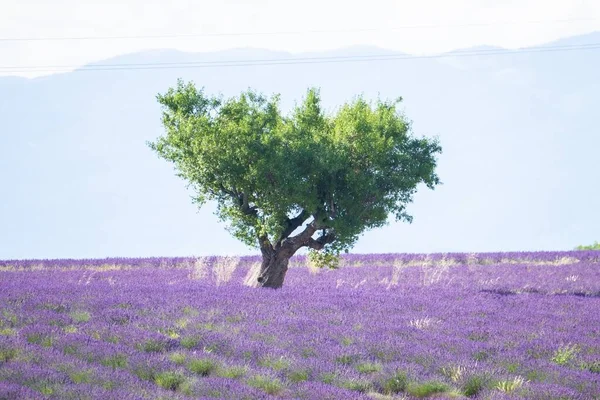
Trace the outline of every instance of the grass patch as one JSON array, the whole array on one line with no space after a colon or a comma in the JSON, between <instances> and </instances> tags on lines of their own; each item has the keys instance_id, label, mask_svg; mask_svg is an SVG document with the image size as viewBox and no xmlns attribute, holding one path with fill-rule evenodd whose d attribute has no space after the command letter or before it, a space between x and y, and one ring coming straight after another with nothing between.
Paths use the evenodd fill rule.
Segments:
<instances>
[{"instance_id":1,"label":"grass patch","mask_svg":"<svg viewBox=\"0 0 600 400\"><path fill-rule=\"evenodd\" d=\"M16 358L19 353L20 352L16 349L8 347L1 347L0 350L0 363L3 363L8 362Z\"/></svg>"},{"instance_id":2,"label":"grass patch","mask_svg":"<svg viewBox=\"0 0 600 400\"><path fill-rule=\"evenodd\" d=\"M244 321L246 317L242 314L238 314L236 315L227 316L225 320L229 323L236 323Z\"/></svg>"},{"instance_id":3,"label":"grass patch","mask_svg":"<svg viewBox=\"0 0 600 400\"><path fill-rule=\"evenodd\" d=\"M306 381L309 379L310 371L308 370L296 370L289 372L287 376L289 380L293 383L297 383Z\"/></svg>"},{"instance_id":4,"label":"grass patch","mask_svg":"<svg viewBox=\"0 0 600 400\"><path fill-rule=\"evenodd\" d=\"M216 375L225 378L238 379L246 375L248 368L244 366L231 366L229 367L222 367L216 370Z\"/></svg>"},{"instance_id":5,"label":"grass patch","mask_svg":"<svg viewBox=\"0 0 600 400\"><path fill-rule=\"evenodd\" d=\"M154 382L156 383L156 378L159 374L156 369L151 365L145 364L140 364L134 368L133 372L139 379Z\"/></svg>"},{"instance_id":6,"label":"grass patch","mask_svg":"<svg viewBox=\"0 0 600 400\"><path fill-rule=\"evenodd\" d=\"M303 348L301 354L303 358L308 358L317 356L317 354L315 350L311 348Z\"/></svg>"},{"instance_id":7,"label":"grass patch","mask_svg":"<svg viewBox=\"0 0 600 400\"><path fill-rule=\"evenodd\" d=\"M28 343L32 344L43 345L43 343L46 343L51 342L51 338L50 340L49 337L44 335L40 333L34 333L27 335L26 339Z\"/></svg>"},{"instance_id":8,"label":"grass patch","mask_svg":"<svg viewBox=\"0 0 600 400\"><path fill-rule=\"evenodd\" d=\"M186 380L184 375L178 372L168 371L167 371L156 374L154 381L157 385L163 388L174 391L180 388L185 381Z\"/></svg>"},{"instance_id":9,"label":"grass patch","mask_svg":"<svg viewBox=\"0 0 600 400\"><path fill-rule=\"evenodd\" d=\"M335 362L341 365L350 365L354 363L356 361L357 357L352 355L342 355L337 357L336 356Z\"/></svg>"},{"instance_id":10,"label":"grass patch","mask_svg":"<svg viewBox=\"0 0 600 400\"><path fill-rule=\"evenodd\" d=\"M88 371L75 371L71 373L70 372L69 376L72 382L76 384L89 383L91 382L91 373Z\"/></svg>"},{"instance_id":11,"label":"grass patch","mask_svg":"<svg viewBox=\"0 0 600 400\"><path fill-rule=\"evenodd\" d=\"M565 365L572 361L579 352L579 347L576 345L567 345L559 347L554 353L552 359L553 362L558 365Z\"/></svg>"},{"instance_id":12,"label":"grass patch","mask_svg":"<svg viewBox=\"0 0 600 400\"><path fill-rule=\"evenodd\" d=\"M504 380L497 382L493 389L509 394L514 393L516 390L521 388L526 382L524 378L519 376L509 380Z\"/></svg>"},{"instance_id":13,"label":"grass patch","mask_svg":"<svg viewBox=\"0 0 600 400\"><path fill-rule=\"evenodd\" d=\"M356 380L352 379L345 382L343 382L341 386L345 388L350 390L355 391L362 393L366 393L372 390L373 386L372 382L365 380Z\"/></svg>"},{"instance_id":14,"label":"grass patch","mask_svg":"<svg viewBox=\"0 0 600 400\"><path fill-rule=\"evenodd\" d=\"M188 363L188 370L198 375L203 376L207 376L211 374L217 368L217 364L213 360L209 359L198 359L192 360Z\"/></svg>"},{"instance_id":15,"label":"grass patch","mask_svg":"<svg viewBox=\"0 0 600 400\"><path fill-rule=\"evenodd\" d=\"M337 376L336 374L332 372L328 372L321 375L320 380L323 383L327 384L331 384L336 380Z\"/></svg>"},{"instance_id":16,"label":"grass patch","mask_svg":"<svg viewBox=\"0 0 600 400\"><path fill-rule=\"evenodd\" d=\"M166 350L166 343L163 342L159 340L153 339L149 339L141 343L136 345L136 348L145 352L150 353L157 353L162 352Z\"/></svg>"},{"instance_id":17,"label":"grass patch","mask_svg":"<svg viewBox=\"0 0 600 400\"><path fill-rule=\"evenodd\" d=\"M259 389L270 395L275 395L279 393L283 388L283 384L276 378L271 378L266 376L260 375L256 375L249 379L247 382L248 385Z\"/></svg>"},{"instance_id":18,"label":"grass patch","mask_svg":"<svg viewBox=\"0 0 600 400\"><path fill-rule=\"evenodd\" d=\"M180 338L180 345L184 348L190 350L196 347L200 342L201 338L197 336L189 336L185 337Z\"/></svg>"},{"instance_id":19,"label":"grass patch","mask_svg":"<svg viewBox=\"0 0 600 400\"><path fill-rule=\"evenodd\" d=\"M45 303L37 307L40 309L53 311L58 313L62 313L67 311L67 307L66 306L62 304Z\"/></svg>"},{"instance_id":20,"label":"grass patch","mask_svg":"<svg viewBox=\"0 0 600 400\"><path fill-rule=\"evenodd\" d=\"M340 342L343 346L349 346L353 344L354 342L354 340L350 337L343 337Z\"/></svg>"},{"instance_id":21,"label":"grass patch","mask_svg":"<svg viewBox=\"0 0 600 400\"><path fill-rule=\"evenodd\" d=\"M74 323L82 323L87 322L91 319L91 315L89 312L85 311L75 311L70 313L70 316Z\"/></svg>"},{"instance_id":22,"label":"grass patch","mask_svg":"<svg viewBox=\"0 0 600 400\"><path fill-rule=\"evenodd\" d=\"M178 339L180 336L178 330L174 328L169 328L164 330L160 333L166 334L164 335L172 339Z\"/></svg>"},{"instance_id":23,"label":"grass patch","mask_svg":"<svg viewBox=\"0 0 600 400\"><path fill-rule=\"evenodd\" d=\"M394 375L384 380L381 385L381 389L383 394L390 395L405 391L407 387L408 383L408 378L405 372L397 371Z\"/></svg>"},{"instance_id":24,"label":"grass patch","mask_svg":"<svg viewBox=\"0 0 600 400\"><path fill-rule=\"evenodd\" d=\"M478 395L485 389L489 386L490 380L488 377L480 375L474 375L467 378L464 382L461 388L464 395L468 397L474 397Z\"/></svg>"},{"instance_id":25,"label":"grass patch","mask_svg":"<svg viewBox=\"0 0 600 400\"><path fill-rule=\"evenodd\" d=\"M280 371L286 369L291 365L290 361L282 357L278 358L275 358L267 357L261 360L257 363L261 366L266 367L272 369L276 371Z\"/></svg>"},{"instance_id":26,"label":"grass patch","mask_svg":"<svg viewBox=\"0 0 600 400\"><path fill-rule=\"evenodd\" d=\"M459 365L460 366L455 366L443 367L441 370L442 375L443 375L449 379L453 382L458 382L462 378L464 373L466 369L463 367Z\"/></svg>"},{"instance_id":27,"label":"grass patch","mask_svg":"<svg viewBox=\"0 0 600 400\"><path fill-rule=\"evenodd\" d=\"M75 355L79 353L79 349L77 345L71 344L66 344L63 349L63 353L66 355Z\"/></svg>"},{"instance_id":28,"label":"grass patch","mask_svg":"<svg viewBox=\"0 0 600 400\"><path fill-rule=\"evenodd\" d=\"M546 372L537 370L532 370L527 372L526 376L526 380L528 381L539 382L544 382L547 380L548 376Z\"/></svg>"},{"instance_id":29,"label":"grass patch","mask_svg":"<svg viewBox=\"0 0 600 400\"><path fill-rule=\"evenodd\" d=\"M14 328L10 328L6 327L7 328L1 328L0 331L0 335L3 336L12 336L16 335L17 332L16 331Z\"/></svg>"},{"instance_id":30,"label":"grass patch","mask_svg":"<svg viewBox=\"0 0 600 400\"><path fill-rule=\"evenodd\" d=\"M600 374L600 361L594 361L596 362L591 362L582 364L582 369L588 370L589 371L593 373Z\"/></svg>"},{"instance_id":31,"label":"grass patch","mask_svg":"<svg viewBox=\"0 0 600 400\"><path fill-rule=\"evenodd\" d=\"M520 368L520 364L515 362L511 363L509 363L505 365L505 368L507 372L512 374L516 373L519 369Z\"/></svg>"},{"instance_id":32,"label":"grass patch","mask_svg":"<svg viewBox=\"0 0 600 400\"><path fill-rule=\"evenodd\" d=\"M126 368L128 364L128 361L126 356L122 354L117 354L112 356L111 356L100 361L100 363L104 366L109 367L113 369L124 368Z\"/></svg>"},{"instance_id":33,"label":"grass patch","mask_svg":"<svg viewBox=\"0 0 600 400\"><path fill-rule=\"evenodd\" d=\"M360 373L365 374L369 374L381 371L382 367L380 364L374 363L366 362L364 363L360 363L355 366L355 369Z\"/></svg>"},{"instance_id":34,"label":"grass patch","mask_svg":"<svg viewBox=\"0 0 600 400\"><path fill-rule=\"evenodd\" d=\"M490 354L487 352L483 350L482 351L478 351L473 354L472 356L473 360L478 361L484 361L490 358Z\"/></svg>"},{"instance_id":35,"label":"grass patch","mask_svg":"<svg viewBox=\"0 0 600 400\"><path fill-rule=\"evenodd\" d=\"M428 381L430 382L418 383L414 382L408 384L406 388L406 392L412 396L420 398L428 397L437 394L449 392L450 388L444 383L436 381Z\"/></svg>"},{"instance_id":36,"label":"grass patch","mask_svg":"<svg viewBox=\"0 0 600 400\"><path fill-rule=\"evenodd\" d=\"M169 355L169 360L178 365L183 365L185 362L187 358L187 357L185 354L177 352L176 352Z\"/></svg>"}]
</instances>

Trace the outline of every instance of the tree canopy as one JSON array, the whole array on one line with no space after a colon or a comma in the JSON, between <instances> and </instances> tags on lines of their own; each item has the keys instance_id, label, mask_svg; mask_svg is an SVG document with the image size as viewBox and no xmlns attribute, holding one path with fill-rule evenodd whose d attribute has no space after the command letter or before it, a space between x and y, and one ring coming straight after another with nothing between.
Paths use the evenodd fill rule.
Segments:
<instances>
[{"instance_id":1,"label":"tree canopy","mask_svg":"<svg viewBox=\"0 0 600 400\"><path fill-rule=\"evenodd\" d=\"M600 242L596 241L593 244L589 245L580 245L575 248L577 250L600 250Z\"/></svg>"},{"instance_id":2,"label":"tree canopy","mask_svg":"<svg viewBox=\"0 0 600 400\"><path fill-rule=\"evenodd\" d=\"M309 89L304 98L287 116L280 111L278 94L269 97L251 90L229 99L205 94L204 90L179 80L177 86L156 97L163 108L162 121L167 133L148 145L161 157L173 163L179 176L188 182L194 193L194 200L199 206L210 200L217 202L217 216L229 223L228 228L234 236L249 245L259 247L264 257L284 250L288 260L300 247L337 252L349 249L366 230L384 225L391 213L399 220L412 221L406 209L421 182L432 189L441 182L435 172L437 155L442 151L437 140L412 136L410 123L397 109L401 99L371 103L360 97L346 103L333 113L325 113L321 106L320 95L318 89Z\"/></svg>"}]
</instances>

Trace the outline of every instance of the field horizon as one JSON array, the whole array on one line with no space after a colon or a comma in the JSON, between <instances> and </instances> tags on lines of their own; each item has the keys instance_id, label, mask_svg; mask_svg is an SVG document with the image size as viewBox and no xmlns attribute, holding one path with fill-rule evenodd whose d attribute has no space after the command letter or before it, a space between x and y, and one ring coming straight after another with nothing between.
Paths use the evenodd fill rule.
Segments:
<instances>
[{"instance_id":1,"label":"field horizon","mask_svg":"<svg viewBox=\"0 0 600 400\"><path fill-rule=\"evenodd\" d=\"M421 398L486 399L600 399L600 251L551 252L402 254L351 254L342 256L340 269L322 270L310 265L305 256L293 257L284 287L278 290L249 288L260 256L200 257L73 260L0 260L0 398L5 399L342 399L417 399Z\"/></svg>"}]
</instances>

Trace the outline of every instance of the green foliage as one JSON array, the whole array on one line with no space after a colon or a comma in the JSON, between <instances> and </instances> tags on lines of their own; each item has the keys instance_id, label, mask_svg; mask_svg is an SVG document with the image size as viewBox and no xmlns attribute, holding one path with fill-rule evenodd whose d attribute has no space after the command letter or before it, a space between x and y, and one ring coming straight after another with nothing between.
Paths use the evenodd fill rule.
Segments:
<instances>
[{"instance_id":1,"label":"green foliage","mask_svg":"<svg viewBox=\"0 0 600 400\"><path fill-rule=\"evenodd\" d=\"M407 393L412 396L421 398L430 396L435 394L442 393L449 391L450 389L447 385L441 382L433 381L428 381L430 382L418 383L414 382L407 385L406 389Z\"/></svg>"},{"instance_id":2,"label":"green foliage","mask_svg":"<svg viewBox=\"0 0 600 400\"><path fill-rule=\"evenodd\" d=\"M282 357L277 358L269 357L265 357L258 362L258 364L265 367L270 368L277 371L287 369L290 365L290 361Z\"/></svg>"},{"instance_id":3,"label":"green foliage","mask_svg":"<svg viewBox=\"0 0 600 400\"><path fill-rule=\"evenodd\" d=\"M177 390L185 381L185 376L178 372L168 371L167 371L156 374L154 381L157 385L163 388L171 390Z\"/></svg>"},{"instance_id":4,"label":"green foliage","mask_svg":"<svg viewBox=\"0 0 600 400\"><path fill-rule=\"evenodd\" d=\"M287 376L290 381L294 383L296 383L306 381L309 379L310 371L305 369L301 370L296 370L289 372Z\"/></svg>"},{"instance_id":5,"label":"green foliage","mask_svg":"<svg viewBox=\"0 0 600 400\"><path fill-rule=\"evenodd\" d=\"M75 323L81 323L90 321L91 315L89 312L85 311L75 311L70 313L71 318L72 318Z\"/></svg>"},{"instance_id":6,"label":"green foliage","mask_svg":"<svg viewBox=\"0 0 600 400\"><path fill-rule=\"evenodd\" d=\"M480 375L472 375L466 379L462 386L462 391L466 397L474 397L476 396L490 385L490 381L489 377Z\"/></svg>"},{"instance_id":7,"label":"green foliage","mask_svg":"<svg viewBox=\"0 0 600 400\"><path fill-rule=\"evenodd\" d=\"M355 368L359 373L368 374L379 372L382 368L381 364L366 362L364 363L360 363L355 366Z\"/></svg>"},{"instance_id":8,"label":"green foliage","mask_svg":"<svg viewBox=\"0 0 600 400\"><path fill-rule=\"evenodd\" d=\"M278 96L266 97L250 90L230 99L207 96L203 90L180 80L176 87L156 97L163 108L162 122L167 134L148 144L159 156L174 164L178 175L186 181L194 192L194 201L200 206L210 199L217 202L217 215L228 224L233 235L248 245L275 248L277 244L288 244L292 253L302 247L330 251L323 260L331 265L340 251L349 249L364 231L384 225L391 213L399 220L412 221L406 210L420 182L432 189L440 183L435 171L440 146L435 139L419 138L411 135L409 121L396 109L401 99L393 101L378 101L372 104L359 97L343 105L334 114L328 115L322 111L318 89L310 89L301 103L287 117L280 112ZM305 228L302 240L287 240L297 228Z\"/></svg>"},{"instance_id":9,"label":"green foliage","mask_svg":"<svg viewBox=\"0 0 600 400\"><path fill-rule=\"evenodd\" d=\"M143 380L151 381L155 381L158 374L156 367L148 364L139 364L133 369L133 373L139 378Z\"/></svg>"},{"instance_id":10,"label":"green foliage","mask_svg":"<svg viewBox=\"0 0 600 400\"><path fill-rule=\"evenodd\" d=\"M15 329L11 328L0 328L0 335L3 336L15 336L17 331Z\"/></svg>"},{"instance_id":11,"label":"green foliage","mask_svg":"<svg viewBox=\"0 0 600 400\"><path fill-rule=\"evenodd\" d=\"M242 377L247 373L248 369L247 367L243 366L232 366L228 367L222 367L217 370L216 374L221 377L233 379L237 379Z\"/></svg>"},{"instance_id":12,"label":"green foliage","mask_svg":"<svg viewBox=\"0 0 600 400\"><path fill-rule=\"evenodd\" d=\"M383 381L382 386L382 392L387 395L392 395L401 392L405 390L408 384L408 378L405 372L398 371L392 376Z\"/></svg>"},{"instance_id":13,"label":"green foliage","mask_svg":"<svg viewBox=\"0 0 600 400\"><path fill-rule=\"evenodd\" d=\"M91 381L91 375L89 371L75 371L71 373L70 372L69 376L73 383L77 384L86 383L90 383Z\"/></svg>"},{"instance_id":14,"label":"green foliage","mask_svg":"<svg viewBox=\"0 0 600 400\"><path fill-rule=\"evenodd\" d=\"M345 382L343 382L342 386L347 389L363 393L369 392L372 388L373 386L371 382L366 380L360 380L352 379Z\"/></svg>"},{"instance_id":15,"label":"green foliage","mask_svg":"<svg viewBox=\"0 0 600 400\"><path fill-rule=\"evenodd\" d=\"M310 264L319 268L332 269L338 269L340 260L339 252L332 248L328 248L321 251L309 250L308 255L308 259Z\"/></svg>"},{"instance_id":16,"label":"green foliage","mask_svg":"<svg viewBox=\"0 0 600 400\"><path fill-rule=\"evenodd\" d=\"M337 376L336 374L332 372L327 372L329 373L323 373L320 378L320 380L322 383L329 384L333 383L336 380Z\"/></svg>"},{"instance_id":17,"label":"green foliage","mask_svg":"<svg viewBox=\"0 0 600 400\"><path fill-rule=\"evenodd\" d=\"M600 242L596 241L591 245L580 245L575 248L577 250L600 250Z\"/></svg>"},{"instance_id":18,"label":"green foliage","mask_svg":"<svg viewBox=\"0 0 600 400\"><path fill-rule=\"evenodd\" d=\"M178 352L176 352L169 355L169 360L178 365L182 365L185 363L187 356L186 358L186 354Z\"/></svg>"},{"instance_id":19,"label":"green foliage","mask_svg":"<svg viewBox=\"0 0 600 400\"><path fill-rule=\"evenodd\" d=\"M260 375L255 375L247 381L248 385L262 390L268 394L274 395L278 393L283 389L283 385L278 379Z\"/></svg>"},{"instance_id":20,"label":"green foliage","mask_svg":"<svg viewBox=\"0 0 600 400\"><path fill-rule=\"evenodd\" d=\"M2 345L0 345L0 364L6 362L10 361L15 358L18 354L19 352L17 349L9 347Z\"/></svg>"},{"instance_id":21,"label":"green foliage","mask_svg":"<svg viewBox=\"0 0 600 400\"><path fill-rule=\"evenodd\" d=\"M197 346L200 341L200 338L196 336L188 336L180 339L180 345L184 348L189 349L187 350L192 349Z\"/></svg>"},{"instance_id":22,"label":"green foliage","mask_svg":"<svg viewBox=\"0 0 600 400\"><path fill-rule=\"evenodd\" d=\"M337 357L336 358L336 363L343 365L349 365L353 364L356 360L356 356L350 355L342 355Z\"/></svg>"},{"instance_id":23,"label":"green foliage","mask_svg":"<svg viewBox=\"0 0 600 400\"><path fill-rule=\"evenodd\" d=\"M553 362L559 365L564 365L568 364L571 360L575 358L576 355L579 351L579 347L576 345L566 345L558 348L555 352L552 358Z\"/></svg>"},{"instance_id":24,"label":"green foliage","mask_svg":"<svg viewBox=\"0 0 600 400\"><path fill-rule=\"evenodd\" d=\"M209 359L198 359L192 360L188 363L188 369L192 372L199 375L203 376L207 376L216 369L217 365L213 360Z\"/></svg>"},{"instance_id":25,"label":"green foliage","mask_svg":"<svg viewBox=\"0 0 600 400\"><path fill-rule=\"evenodd\" d=\"M166 343L163 342L159 340L153 339L149 339L140 344L137 344L136 347L140 350L142 350L149 353L160 352L164 351L166 348Z\"/></svg>"},{"instance_id":26,"label":"green foliage","mask_svg":"<svg viewBox=\"0 0 600 400\"><path fill-rule=\"evenodd\" d=\"M472 358L476 361L484 361L488 359L489 359L490 355L487 351L483 350L482 350L475 352L472 356Z\"/></svg>"},{"instance_id":27,"label":"green foliage","mask_svg":"<svg viewBox=\"0 0 600 400\"><path fill-rule=\"evenodd\" d=\"M514 378L509 380L504 380L497 382L494 388L502 392L509 393L513 393L517 390L521 388L526 382L522 377L518 376Z\"/></svg>"},{"instance_id":28,"label":"green foliage","mask_svg":"<svg viewBox=\"0 0 600 400\"><path fill-rule=\"evenodd\" d=\"M114 355L106 358L102 360L101 359L101 364L105 366L110 367L114 369L121 368L126 368L128 364L128 361L126 356L122 354L116 354Z\"/></svg>"},{"instance_id":29,"label":"green foliage","mask_svg":"<svg viewBox=\"0 0 600 400\"><path fill-rule=\"evenodd\" d=\"M594 361L596 362L583 363L582 365L582 369L586 369L593 373L595 373L600 374L600 361Z\"/></svg>"}]
</instances>

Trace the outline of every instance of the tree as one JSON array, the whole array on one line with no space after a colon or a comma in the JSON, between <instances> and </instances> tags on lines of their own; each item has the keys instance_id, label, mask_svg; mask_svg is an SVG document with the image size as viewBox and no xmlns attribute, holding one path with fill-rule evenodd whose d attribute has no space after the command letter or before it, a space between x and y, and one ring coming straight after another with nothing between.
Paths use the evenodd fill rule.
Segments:
<instances>
[{"instance_id":1,"label":"tree","mask_svg":"<svg viewBox=\"0 0 600 400\"><path fill-rule=\"evenodd\" d=\"M580 245L575 248L575 250L600 250L600 242L596 241L591 245Z\"/></svg>"},{"instance_id":2,"label":"tree","mask_svg":"<svg viewBox=\"0 0 600 400\"><path fill-rule=\"evenodd\" d=\"M192 84L179 80L177 86L156 97L163 107L162 122L167 133L148 145L161 157L173 163L179 176L186 180L194 193L193 200L200 206L208 200L217 201L217 216L229 223L228 229L238 239L261 250L262 259L257 286L278 288L283 285L290 258L302 247L331 254L347 251L364 231L384 225L392 212L397 220L412 221L405 208L411 202L418 184L423 183L432 190L440 182L435 172L436 154L442 152L438 140L412 137L409 122L397 110L398 100L369 103L360 97L344 105L332 115L327 115L321 108L319 90L310 89L301 103L287 116L281 114L278 96L267 97L250 90L230 99L208 96Z\"/></svg>"}]
</instances>

